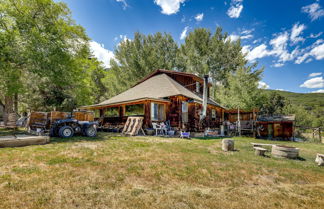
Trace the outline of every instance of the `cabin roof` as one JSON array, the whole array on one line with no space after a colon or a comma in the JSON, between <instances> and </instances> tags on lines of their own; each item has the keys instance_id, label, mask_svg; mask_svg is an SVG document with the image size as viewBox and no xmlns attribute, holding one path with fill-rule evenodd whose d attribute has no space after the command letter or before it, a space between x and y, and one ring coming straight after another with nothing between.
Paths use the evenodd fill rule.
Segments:
<instances>
[{"instance_id":1,"label":"cabin roof","mask_svg":"<svg viewBox=\"0 0 324 209\"><path fill-rule=\"evenodd\" d=\"M99 106L105 106L129 102L130 101L139 100L144 98L148 100L152 99L153 100L163 100L168 97L181 95L190 98L199 103L202 103L202 96L195 93L189 90L167 75L167 74L163 73L149 78L133 87L107 100L95 105L91 105L92 107ZM209 98L208 103L209 104L222 107L214 101Z\"/></svg>"},{"instance_id":2,"label":"cabin roof","mask_svg":"<svg viewBox=\"0 0 324 209\"><path fill-rule=\"evenodd\" d=\"M279 115L275 116L261 116L257 118L257 121L260 122L291 122L295 121L295 115Z\"/></svg>"},{"instance_id":3,"label":"cabin roof","mask_svg":"<svg viewBox=\"0 0 324 209\"><path fill-rule=\"evenodd\" d=\"M155 76L159 74L176 75L184 76L185 77L189 77L196 81L201 82L199 83L203 84L204 80L200 77L196 75L191 73L181 72L176 71L172 70L158 69L145 77L135 85L135 86L145 81L150 78ZM212 86L209 82L208 86Z\"/></svg>"}]
</instances>

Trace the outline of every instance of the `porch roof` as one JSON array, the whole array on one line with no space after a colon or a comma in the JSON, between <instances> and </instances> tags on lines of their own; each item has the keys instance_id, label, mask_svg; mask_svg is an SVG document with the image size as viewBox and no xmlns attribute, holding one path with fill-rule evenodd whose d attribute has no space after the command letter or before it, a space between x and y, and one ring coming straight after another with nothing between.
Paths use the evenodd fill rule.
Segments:
<instances>
[{"instance_id":1,"label":"porch roof","mask_svg":"<svg viewBox=\"0 0 324 209\"><path fill-rule=\"evenodd\" d=\"M180 95L190 98L199 103L202 103L202 96L195 93L189 90L167 75L165 74L160 74L150 78L139 84L127 90L122 93L111 98L98 104L84 107L87 108L112 105L115 104L119 104L142 99L153 100L161 100L165 101L165 99L171 96L175 96ZM222 107L214 101L208 98L208 104Z\"/></svg>"}]
</instances>

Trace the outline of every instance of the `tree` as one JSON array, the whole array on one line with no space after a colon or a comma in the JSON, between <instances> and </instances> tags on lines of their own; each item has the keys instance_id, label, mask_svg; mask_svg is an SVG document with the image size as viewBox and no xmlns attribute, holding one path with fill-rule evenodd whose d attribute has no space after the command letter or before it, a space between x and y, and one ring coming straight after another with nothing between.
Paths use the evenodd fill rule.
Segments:
<instances>
[{"instance_id":1,"label":"tree","mask_svg":"<svg viewBox=\"0 0 324 209\"><path fill-rule=\"evenodd\" d=\"M112 67L111 68L115 75L118 83L119 84L114 86L117 87L117 93L127 89L133 85L146 75L157 69L166 69L170 70L175 69L177 65L176 60L177 53L178 47L171 35L167 34L158 33L151 35L146 36L139 33L135 33L133 41L127 40L120 43L117 47L115 51L115 57L116 61L113 60L111 63Z\"/></svg>"},{"instance_id":2,"label":"tree","mask_svg":"<svg viewBox=\"0 0 324 209\"><path fill-rule=\"evenodd\" d=\"M218 94L217 95L218 101L223 105L229 108L238 109L238 120L237 122L239 134L241 134L240 127L240 119L239 115L240 109L248 110L252 110L259 106L264 97L260 89L258 89L258 83L262 74L263 70L259 70L253 71L248 67L240 67L237 71L233 73L229 73L226 78L228 83L227 86L223 85L219 85L217 89Z\"/></svg>"},{"instance_id":3,"label":"tree","mask_svg":"<svg viewBox=\"0 0 324 209\"><path fill-rule=\"evenodd\" d=\"M64 3L56 3L52 0L24 0L20 1L12 0L0 0L0 72L2 76L0 78L0 100L4 102L6 112L14 112L13 104L18 103L18 98L21 103L20 108L34 108L38 110L47 110L56 107L62 110L69 110L77 106L87 104L93 102L91 94L91 88L97 79L89 79L90 70L94 75L99 69L100 62L93 61L88 44L89 39L85 33L84 29L73 21L69 10ZM94 67L89 68L90 64Z\"/></svg>"},{"instance_id":4,"label":"tree","mask_svg":"<svg viewBox=\"0 0 324 209\"><path fill-rule=\"evenodd\" d=\"M286 99L282 96L276 92L271 92L270 94L266 95L266 96L263 101L260 110L260 114L268 115L271 116L275 114L281 114L283 113L283 109L287 103Z\"/></svg>"}]
</instances>

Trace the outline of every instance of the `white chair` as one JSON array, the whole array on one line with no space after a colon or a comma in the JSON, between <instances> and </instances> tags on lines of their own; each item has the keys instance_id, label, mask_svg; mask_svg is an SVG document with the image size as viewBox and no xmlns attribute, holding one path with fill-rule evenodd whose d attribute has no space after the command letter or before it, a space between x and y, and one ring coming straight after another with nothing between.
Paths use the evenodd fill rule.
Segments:
<instances>
[{"instance_id":1,"label":"white chair","mask_svg":"<svg viewBox=\"0 0 324 209\"><path fill-rule=\"evenodd\" d=\"M158 123L152 122L153 129L155 130L156 134L155 134L157 137L159 132L162 133L163 136L163 130L164 130L161 126L161 125L156 124Z\"/></svg>"}]
</instances>

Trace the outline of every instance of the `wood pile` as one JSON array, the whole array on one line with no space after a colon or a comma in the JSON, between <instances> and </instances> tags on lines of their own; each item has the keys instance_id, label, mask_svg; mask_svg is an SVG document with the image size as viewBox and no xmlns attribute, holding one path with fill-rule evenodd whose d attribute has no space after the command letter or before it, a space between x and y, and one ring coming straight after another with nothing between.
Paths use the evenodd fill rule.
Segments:
<instances>
[{"instance_id":1,"label":"wood pile","mask_svg":"<svg viewBox=\"0 0 324 209\"><path fill-rule=\"evenodd\" d=\"M94 121L94 114L93 112L81 111L75 111L77 112L73 112L73 118L74 118L79 121Z\"/></svg>"}]
</instances>

